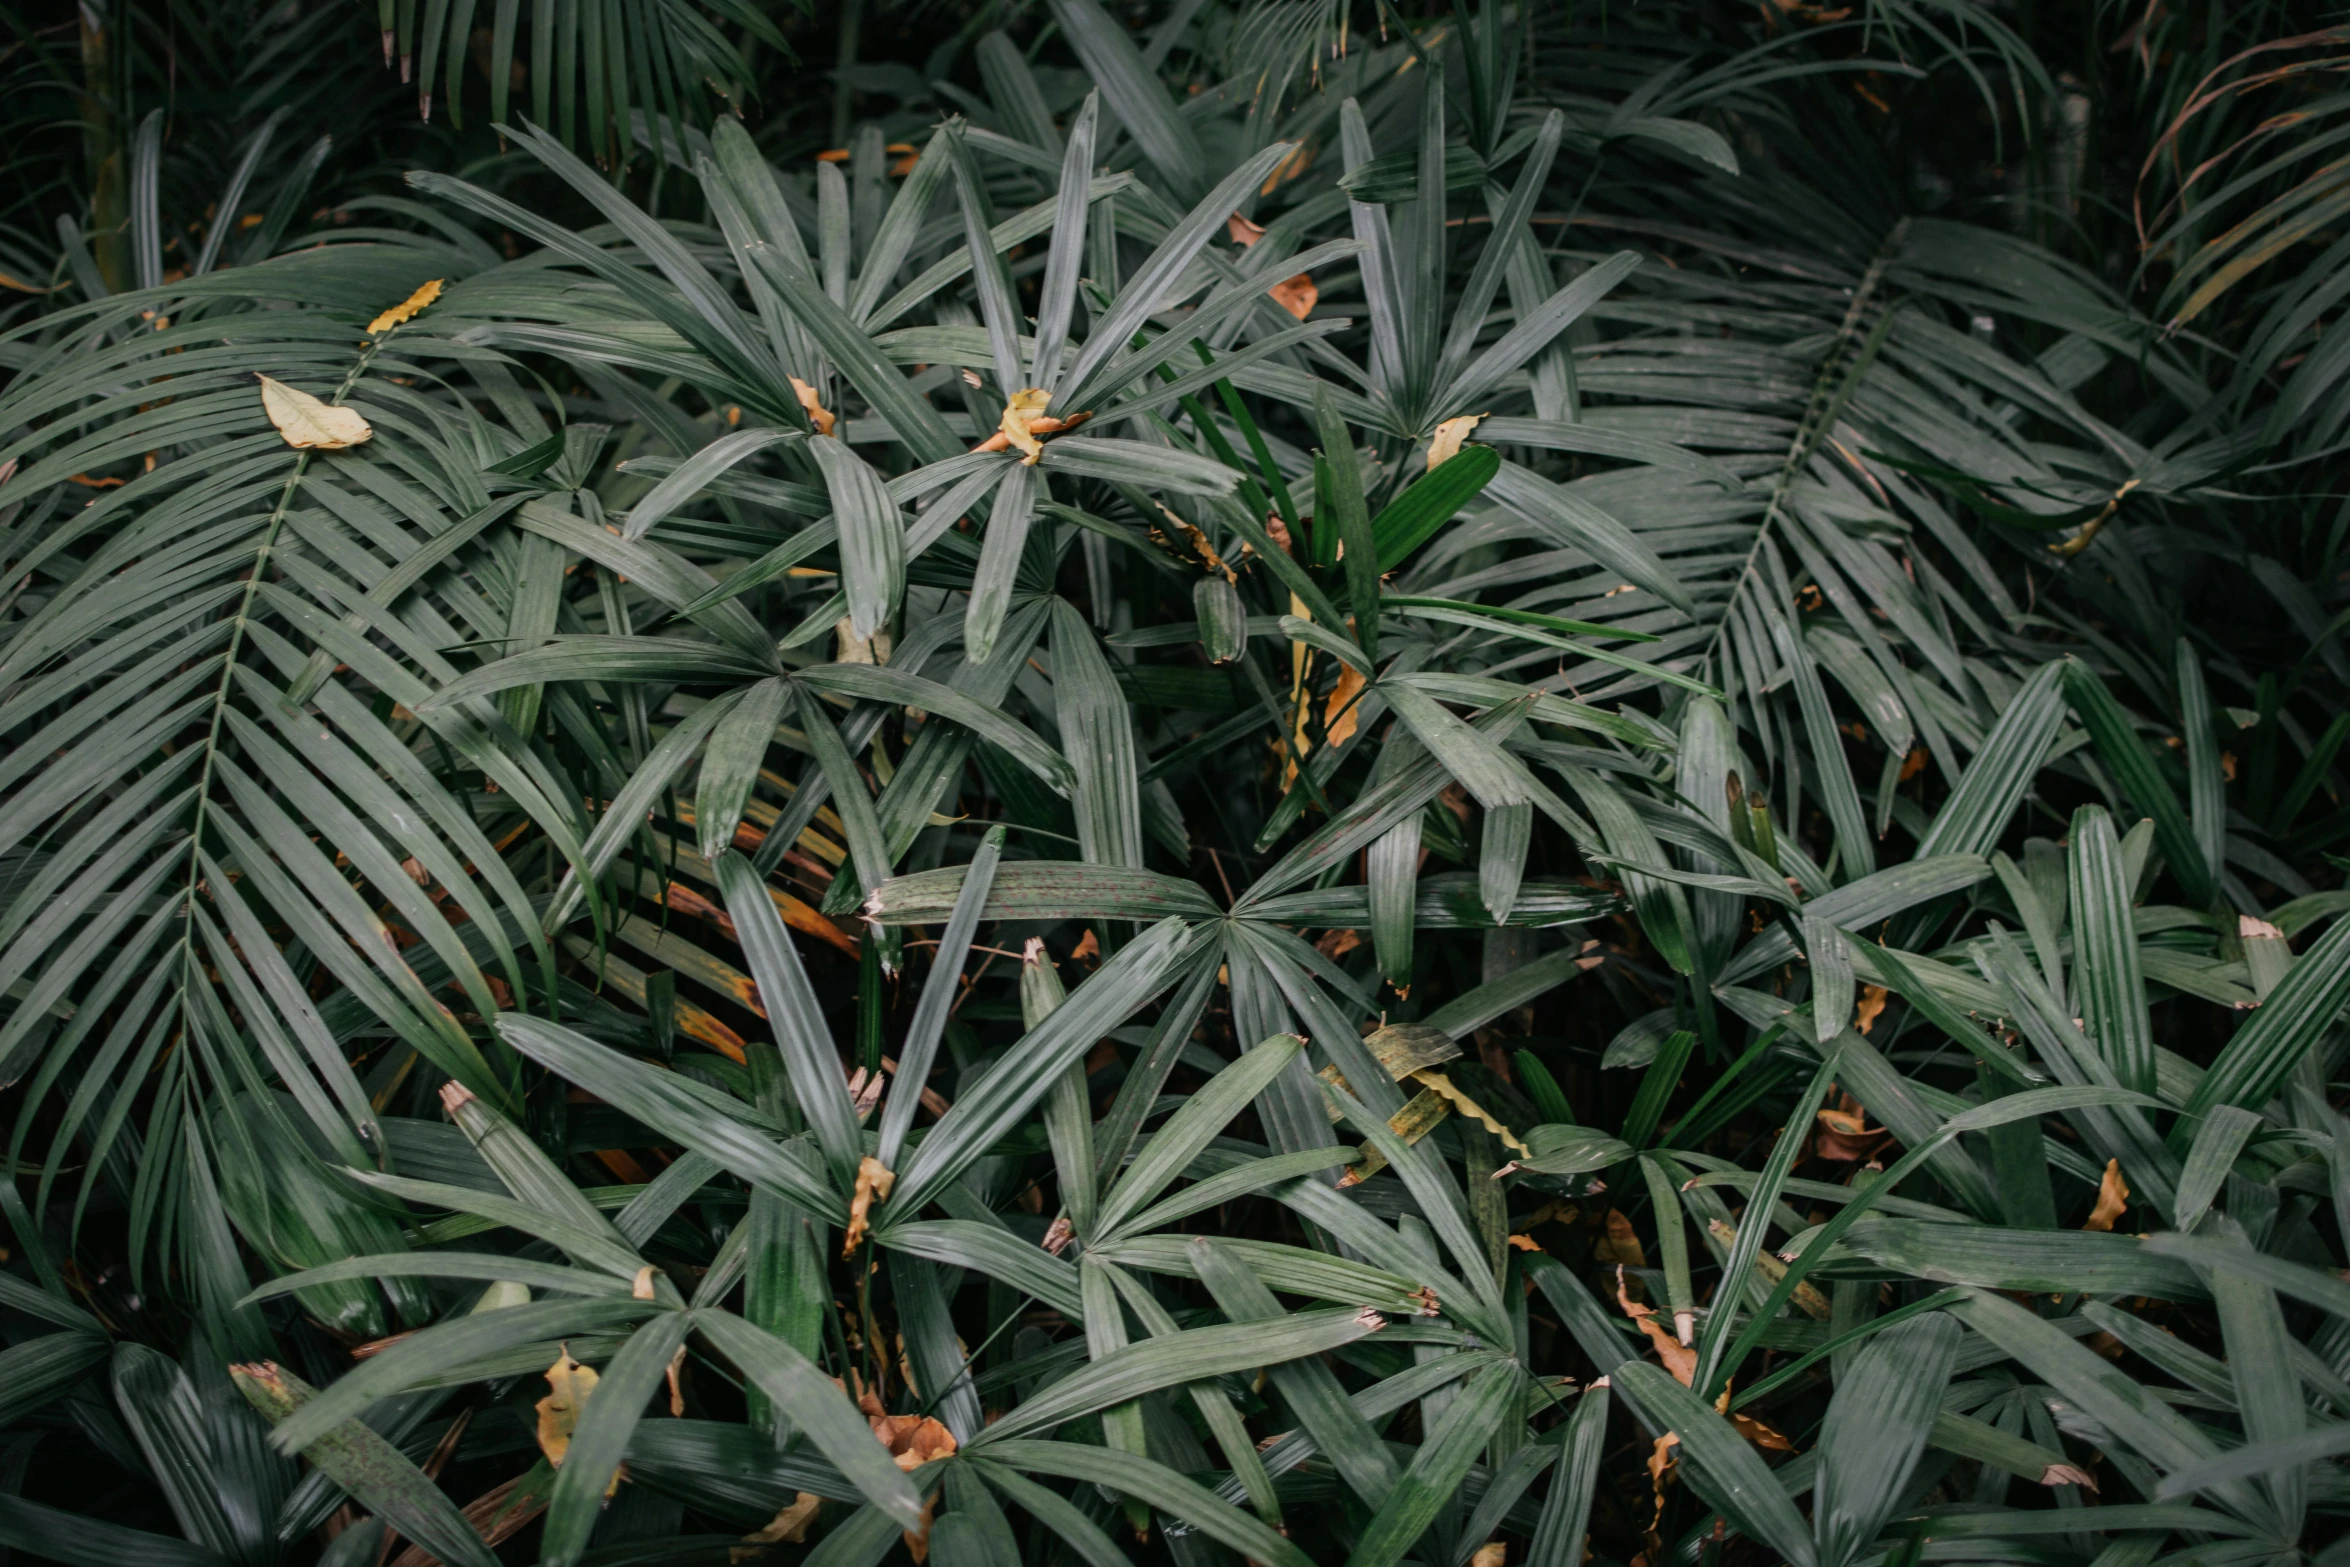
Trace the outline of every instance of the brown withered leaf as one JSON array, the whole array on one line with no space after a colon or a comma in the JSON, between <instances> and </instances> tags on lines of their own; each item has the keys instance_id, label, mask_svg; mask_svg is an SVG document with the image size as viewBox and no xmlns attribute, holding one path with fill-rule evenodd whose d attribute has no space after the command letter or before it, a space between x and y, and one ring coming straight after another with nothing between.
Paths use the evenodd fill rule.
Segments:
<instances>
[{"instance_id":1,"label":"brown withered leaf","mask_svg":"<svg viewBox=\"0 0 2350 1567\"><path fill-rule=\"evenodd\" d=\"M1854 1024L1863 1035L1867 1035L1886 1006L1887 992L1884 987L1871 984L1862 984L1856 1003Z\"/></svg>"},{"instance_id":2,"label":"brown withered leaf","mask_svg":"<svg viewBox=\"0 0 2350 1567\"><path fill-rule=\"evenodd\" d=\"M1661 1560L1664 1549L1660 1531L1666 1508L1666 1488L1674 1478L1675 1461L1672 1450L1680 1443L1677 1434L1669 1431L1655 1440L1646 1465L1652 1483L1655 1511L1644 1532L1647 1549L1634 1559L1635 1567L1644 1562L1654 1564Z\"/></svg>"},{"instance_id":3,"label":"brown withered leaf","mask_svg":"<svg viewBox=\"0 0 2350 1567\"><path fill-rule=\"evenodd\" d=\"M531 1471L503 1482L461 1508L461 1514L487 1545L495 1547L523 1529L544 1511L553 1488L552 1469L535 1465ZM420 1546L411 1545L390 1562L390 1567L439 1567L439 1559Z\"/></svg>"},{"instance_id":4,"label":"brown withered leaf","mask_svg":"<svg viewBox=\"0 0 2350 1567\"><path fill-rule=\"evenodd\" d=\"M1768 1450L1792 1453L1796 1450L1792 1441L1765 1423L1742 1413L1729 1412L1728 1417L1735 1429L1755 1446Z\"/></svg>"},{"instance_id":5,"label":"brown withered leaf","mask_svg":"<svg viewBox=\"0 0 2350 1567\"><path fill-rule=\"evenodd\" d=\"M798 377L788 377L789 381L800 404L808 416L817 434L821 436L833 436L838 416L822 406L815 388Z\"/></svg>"},{"instance_id":6,"label":"brown withered leaf","mask_svg":"<svg viewBox=\"0 0 2350 1567\"><path fill-rule=\"evenodd\" d=\"M804 1544L809 1527L815 1522L823 1500L813 1493L802 1491L796 1494L795 1500L778 1511L769 1523L756 1532L743 1536L743 1546L730 1550L730 1559L737 1562L753 1559L767 1553L743 1548L776 1543Z\"/></svg>"},{"instance_id":7,"label":"brown withered leaf","mask_svg":"<svg viewBox=\"0 0 2350 1567\"><path fill-rule=\"evenodd\" d=\"M2131 1192L2124 1179L2117 1159L2110 1159L2105 1169L2095 1205L2082 1228L2087 1231L2110 1232L2127 1207Z\"/></svg>"},{"instance_id":8,"label":"brown withered leaf","mask_svg":"<svg viewBox=\"0 0 2350 1567\"><path fill-rule=\"evenodd\" d=\"M1338 928L1328 931L1314 943L1315 949L1326 958L1334 959L1342 957L1360 947L1363 939L1360 931L1348 928Z\"/></svg>"},{"instance_id":9,"label":"brown withered leaf","mask_svg":"<svg viewBox=\"0 0 2350 1567\"><path fill-rule=\"evenodd\" d=\"M1823 1108L1816 1113L1818 1128L1814 1149L1816 1156L1828 1160L1850 1162L1870 1157L1882 1147L1889 1135L1883 1127L1867 1127L1865 1108L1847 1093L1842 1093L1838 1107Z\"/></svg>"},{"instance_id":10,"label":"brown withered leaf","mask_svg":"<svg viewBox=\"0 0 2350 1567\"><path fill-rule=\"evenodd\" d=\"M1595 1262L1639 1268L1648 1266L1644 1249L1629 1219L1618 1210L1610 1208L1605 1215L1605 1235L1593 1244L1592 1257Z\"/></svg>"},{"instance_id":11,"label":"brown withered leaf","mask_svg":"<svg viewBox=\"0 0 2350 1567\"><path fill-rule=\"evenodd\" d=\"M929 1461L954 1455L958 1444L950 1431L934 1418L917 1415L886 1415L872 1412L879 1408L878 1400L867 1392L859 1403L868 1410L869 1425L902 1471L910 1473ZM934 1500L926 1498L919 1529L904 1531L903 1538L916 1564L926 1563Z\"/></svg>"},{"instance_id":12,"label":"brown withered leaf","mask_svg":"<svg viewBox=\"0 0 2350 1567\"><path fill-rule=\"evenodd\" d=\"M1273 285L1267 291L1271 298L1288 313L1301 322L1308 318L1318 302L1319 296L1318 288L1309 274L1300 273Z\"/></svg>"},{"instance_id":13,"label":"brown withered leaf","mask_svg":"<svg viewBox=\"0 0 2350 1567\"><path fill-rule=\"evenodd\" d=\"M871 1204L878 1199L886 1199L894 1185L895 1173L869 1154L861 1159L857 1174L843 1252L844 1257L853 1255L868 1230Z\"/></svg>"},{"instance_id":14,"label":"brown withered leaf","mask_svg":"<svg viewBox=\"0 0 2350 1567\"><path fill-rule=\"evenodd\" d=\"M1623 1267L1620 1263L1617 1267L1617 1299L1620 1307L1648 1337L1662 1365L1684 1386L1691 1386L1697 1361L1694 1349L1681 1343L1676 1335L1657 1319L1654 1308L1632 1300L1628 1293Z\"/></svg>"}]
</instances>

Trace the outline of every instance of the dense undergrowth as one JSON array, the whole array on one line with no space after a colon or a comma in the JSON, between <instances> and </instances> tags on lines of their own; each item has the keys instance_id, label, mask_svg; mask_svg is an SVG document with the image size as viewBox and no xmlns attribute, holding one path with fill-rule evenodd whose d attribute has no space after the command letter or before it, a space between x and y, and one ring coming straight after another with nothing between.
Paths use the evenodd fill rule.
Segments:
<instances>
[{"instance_id":1,"label":"dense undergrowth","mask_svg":"<svg viewBox=\"0 0 2350 1567\"><path fill-rule=\"evenodd\" d=\"M1928 1558L2110 1567L2337 1560L2350 1471L2350 1124L2337 1107L2350 991L2343 438L2350 421L2350 256L2338 170L2350 36L2284 5L1704 4L1003 3L785 13L735 0L120 4L12 20L0 254L0 1204L0 1550L55 1563L1128 1563L1905 1567Z\"/></svg>"}]
</instances>

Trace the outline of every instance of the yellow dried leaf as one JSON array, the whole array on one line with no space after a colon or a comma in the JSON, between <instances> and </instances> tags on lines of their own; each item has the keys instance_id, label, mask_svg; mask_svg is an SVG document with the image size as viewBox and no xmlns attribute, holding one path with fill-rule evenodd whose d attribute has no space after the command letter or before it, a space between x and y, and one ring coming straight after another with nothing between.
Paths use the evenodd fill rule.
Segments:
<instances>
[{"instance_id":1,"label":"yellow dried leaf","mask_svg":"<svg viewBox=\"0 0 2350 1567\"><path fill-rule=\"evenodd\" d=\"M1324 721L1329 743L1333 746L1343 746L1357 731L1359 715L1358 697L1367 684L1367 677L1350 665L1341 663L1335 687L1326 703Z\"/></svg>"},{"instance_id":2,"label":"yellow dried leaf","mask_svg":"<svg viewBox=\"0 0 2350 1567\"><path fill-rule=\"evenodd\" d=\"M2092 1212L2082 1228L2088 1231L2110 1232L2125 1209L2131 1194L2117 1160L2109 1160L2100 1183L2098 1198Z\"/></svg>"},{"instance_id":3,"label":"yellow dried leaf","mask_svg":"<svg viewBox=\"0 0 2350 1567\"><path fill-rule=\"evenodd\" d=\"M1426 467L1431 470L1458 454L1464 442L1485 416L1481 415L1465 415L1443 421L1436 428L1427 454Z\"/></svg>"},{"instance_id":4,"label":"yellow dried leaf","mask_svg":"<svg viewBox=\"0 0 2350 1567\"><path fill-rule=\"evenodd\" d=\"M325 403L317 397L263 375L258 375L266 415L290 447L339 451L371 440L372 428L356 410Z\"/></svg>"},{"instance_id":5,"label":"yellow dried leaf","mask_svg":"<svg viewBox=\"0 0 2350 1567\"><path fill-rule=\"evenodd\" d=\"M1398 1084L1414 1073L1461 1057L1463 1053L1457 1042L1442 1030L1418 1023L1386 1024L1363 1039L1363 1047Z\"/></svg>"},{"instance_id":6,"label":"yellow dried leaf","mask_svg":"<svg viewBox=\"0 0 2350 1567\"><path fill-rule=\"evenodd\" d=\"M371 335L385 332L414 318L437 299L442 291L444 280L435 279L422 284L407 299L377 315L369 324L367 330Z\"/></svg>"},{"instance_id":7,"label":"yellow dried leaf","mask_svg":"<svg viewBox=\"0 0 2350 1567\"><path fill-rule=\"evenodd\" d=\"M1040 388L1030 388L1014 392L1007 402L999 427L1008 444L1022 452L1024 464L1033 466L1041 457L1043 445L1031 429L1050 401L1050 392Z\"/></svg>"},{"instance_id":8,"label":"yellow dried leaf","mask_svg":"<svg viewBox=\"0 0 2350 1567\"><path fill-rule=\"evenodd\" d=\"M894 1185L895 1173L869 1154L862 1158L858 1167L843 1252L844 1257L853 1255L868 1230L871 1204L877 1199L886 1199Z\"/></svg>"},{"instance_id":9,"label":"yellow dried leaf","mask_svg":"<svg viewBox=\"0 0 2350 1567\"><path fill-rule=\"evenodd\" d=\"M648 1264L637 1271L632 1284L632 1299L648 1301L655 1299L655 1293L653 1281L656 1269Z\"/></svg>"},{"instance_id":10,"label":"yellow dried leaf","mask_svg":"<svg viewBox=\"0 0 2350 1567\"><path fill-rule=\"evenodd\" d=\"M1860 987L1854 1018L1855 1025L1862 1034L1867 1035L1886 1006L1887 993L1884 987L1871 984L1865 984Z\"/></svg>"},{"instance_id":11,"label":"yellow dried leaf","mask_svg":"<svg viewBox=\"0 0 2350 1567\"><path fill-rule=\"evenodd\" d=\"M1524 1157L1533 1158L1532 1150L1508 1127L1452 1082L1439 1070L1423 1070L1413 1074L1413 1080L1450 1101L1460 1113L1480 1123L1509 1147Z\"/></svg>"},{"instance_id":12,"label":"yellow dried leaf","mask_svg":"<svg viewBox=\"0 0 2350 1567\"><path fill-rule=\"evenodd\" d=\"M801 406L806 412L817 434L828 437L834 434L838 416L822 406L814 387L797 377L788 377L789 381Z\"/></svg>"},{"instance_id":13,"label":"yellow dried leaf","mask_svg":"<svg viewBox=\"0 0 2350 1567\"><path fill-rule=\"evenodd\" d=\"M1388 1120L1389 1130L1407 1144L1416 1144L1452 1113L1451 1101L1431 1089L1424 1088ZM1387 1168L1388 1160L1371 1142L1359 1145L1357 1160L1344 1171L1337 1185L1342 1189L1356 1185ZM1335 1104L1330 1104L1334 1119L1338 1116ZM1343 1078L1339 1078L1337 1086L1344 1086Z\"/></svg>"},{"instance_id":14,"label":"yellow dried leaf","mask_svg":"<svg viewBox=\"0 0 2350 1567\"><path fill-rule=\"evenodd\" d=\"M587 1401L600 1379L597 1372L570 1357L566 1346L545 1375L552 1391L537 1403L537 1440L549 1465L560 1468Z\"/></svg>"},{"instance_id":15,"label":"yellow dried leaf","mask_svg":"<svg viewBox=\"0 0 2350 1567\"><path fill-rule=\"evenodd\" d=\"M1236 212L1228 216L1227 229L1230 240L1244 248L1253 247L1264 235L1267 229Z\"/></svg>"},{"instance_id":16,"label":"yellow dried leaf","mask_svg":"<svg viewBox=\"0 0 2350 1567\"><path fill-rule=\"evenodd\" d=\"M1506 1559L1506 1544L1499 1540L1492 1540L1479 1547L1471 1558L1470 1567L1503 1567Z\"/></svg>"}]
</instances>

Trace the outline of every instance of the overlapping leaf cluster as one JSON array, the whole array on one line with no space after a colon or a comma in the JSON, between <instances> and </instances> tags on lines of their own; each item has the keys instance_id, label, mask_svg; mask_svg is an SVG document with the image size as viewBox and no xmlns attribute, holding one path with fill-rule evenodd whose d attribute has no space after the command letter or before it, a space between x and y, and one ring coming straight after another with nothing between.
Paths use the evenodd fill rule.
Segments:
<instances>
[{"instance_id":1,"label":"overlapping leaf cluster","mask_svg":"<svg viewBox=\"0 0 2350 1567\"><path fill-rule=\"evenodd\" d=\"M744 119L686 113L685 40L642 84L660 188L584 160L510 100L506 172L419 171L379 229L282 243L295 209L165 267L157 121L132 196L129 287L62 260L79 293L0 341L0 1545L64 1563L2284 1561L2327 1550L2350 1488L2350 1123L2337 1110L2350 932L2323 853L2338 797L2340 540L2292 510L2329 469L2332 252L2233 337L2179 335L2123 286L1889 175L1879 91L1979 88L2029 135L2069 104L2026 40L1961 0L1878 5L1850 24L1777 6L1770 37L1617 19L1612 33L1498 7L1191 6L1137 34L1093 0L971 28L958 113L864 124L838 158L778 160ZM2253 243L2170 229L2174 326L2208 309ZM2315 223L2317 179L2279 164L2258 222ZM274 128L251 141L216 209L270 175ZM591 76L590 153L629 118ZM606 48L669 13L596 18Z\"/></svg>"}]
</instances>

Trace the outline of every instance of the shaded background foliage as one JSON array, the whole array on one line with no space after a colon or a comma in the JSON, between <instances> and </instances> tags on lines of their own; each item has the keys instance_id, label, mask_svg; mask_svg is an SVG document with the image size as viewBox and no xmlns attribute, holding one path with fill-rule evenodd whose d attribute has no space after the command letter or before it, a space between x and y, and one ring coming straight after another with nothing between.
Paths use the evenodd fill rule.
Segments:
<instances>
[{"instance_id":1,"label":"shaded background foliage","mask_svg":"<svg viewBox=\"0 0 2350 1567\"><path fill-rule=\"evenodd\" d=\"M786 1559L1409 1561L1786 1561L2328 1559L2350 1494L2349 1128L2337 1108L2350 949L2343 923L2345 263L2338 150L2349 37L2310 7L1889 0L1813 5L841 4L820 15L715 0L133 5L9 14L0 286L0 1078L8 1083L0 1546L57 1562ZM370 443L296 456L261 416L254 370L364 412ZM1063 424L984 447L1028 387Z\"/></svg>"}]
</instances>

